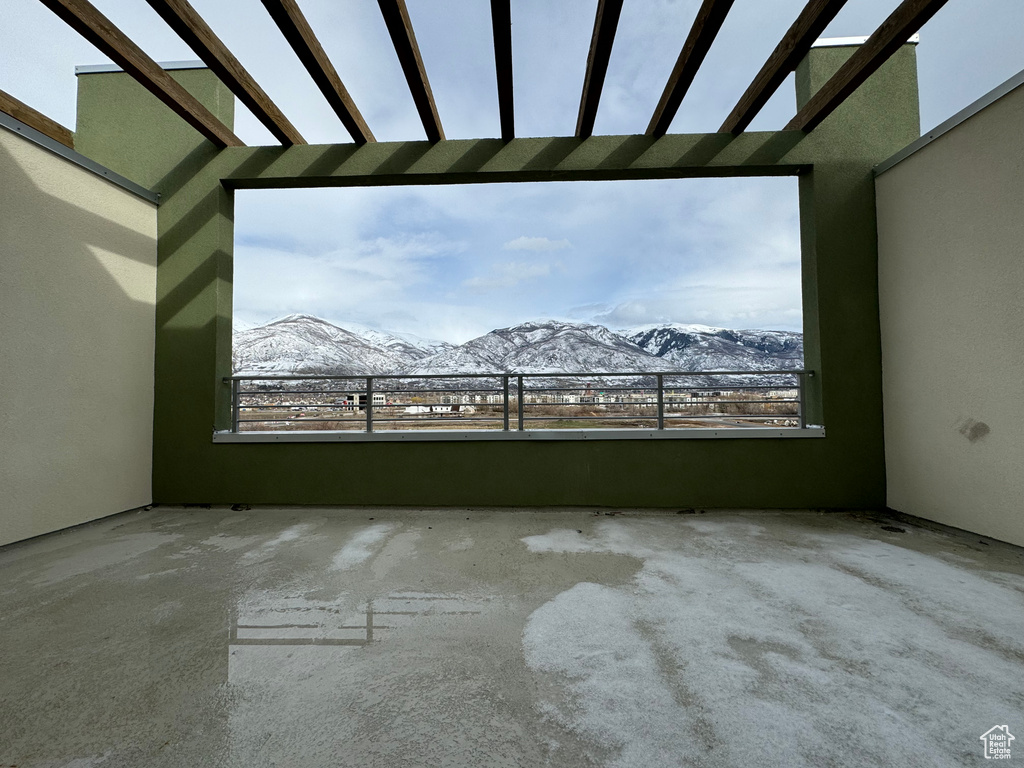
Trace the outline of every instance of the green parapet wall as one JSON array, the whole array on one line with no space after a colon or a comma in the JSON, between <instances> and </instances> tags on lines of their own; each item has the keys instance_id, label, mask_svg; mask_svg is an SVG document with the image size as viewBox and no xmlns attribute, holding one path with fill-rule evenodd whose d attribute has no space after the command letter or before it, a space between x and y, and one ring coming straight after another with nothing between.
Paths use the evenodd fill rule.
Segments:
<instances>
[{"instance_id":1,"label":"green parapet wall","mask_svg":"<svg viewBox=\"0 0 1024 768\"><path fill-rule=\"evenodd\" d=\"M165 503L674 506L770 508L864 508L885 504L875 208L872 167L919 137L915 50L907 44L809 136L794 132L723 134L531 139L388 143L216 149L124 74L81 74L76 147L112 169L160 193L154 461L154 500ZM798 174L803 258L806 365L817 372L808 392L808 421L826 425L828 437L802 440L759 438L652 440L213 444L212 431L229 425L229 390L221 379L230 373L234 188L472 183ZM854 48L815 48L797 71L797 96L801 105L848 57ZM188 70L173 74L230 126L233 98L208 70Z\"/></svg>"}]
</instances>

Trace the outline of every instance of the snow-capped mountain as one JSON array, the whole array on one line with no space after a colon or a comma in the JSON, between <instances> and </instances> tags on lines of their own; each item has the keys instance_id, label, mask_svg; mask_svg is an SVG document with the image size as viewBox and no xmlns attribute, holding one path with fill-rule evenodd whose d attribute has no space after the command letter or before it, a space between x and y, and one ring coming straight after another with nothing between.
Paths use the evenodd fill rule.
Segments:
<instances>
[{"instance_id":1,"label":"snow-capped mountain","mask_svg":"<svg viewBox=\"0 0 1024 768\"><path fill-rule=\"evenodd\" d=\"M296 314L285 317L262 326L233 333L233 368L237 374L265 375L294 373L299 374L362 375L388 373L406 362L405 358L388 348L376 345L359 336L313 316Z\"/></svg>"},{"instance_id":2,"label":"snow-capped mountain","mask_svg":"<svg viewBox=\"0 0 1024 768\"><path fill-rule=\"evenodd\" d=\"M420 337L414 334L383 331L356 323L346 322L342 328L360 337L372 345L390 350L405 361L416 360L452 349L456 346L448 342Z\"/></svg>"},{"instance_id":3,"label":"snow-capped mountain","mask_svg":"<svg viewBox=\"0 0 1024 768\"><path fill-rule=\"evenodd\" d=\"M662 370L665 363L604 326L548 320L541 320L495 330L460 346L420 360L403 371L411 374L476 373L493 372L534 373L642 371L651 372Z\"/></svg>"},{"instance_id":4,"label":"snow-capped mountain","mask_svg":"<svg viewBox=\"0 0 1024 768\"><path fill-rule=\"evenodd\" d=\"M673 364L669 368L694 371L725 370L786 370L802 368L803 363L803 334L793 332L753 330L732 330L699 325L669 324L644 326L619 332L626 338L649 353Z\"/></svg>"},{"instance_id":5,"label":"snow-capped mountain","mask_svg":"<svg viewBox=\"0 0 1024 768\"><path fill-rule=\"evenodd\" d=\"M616 333L600 325L546 320L533 321L492 331L459 346L403 334L389 333L346 322L347 330L310 315L292 315L261 326L234 333L234 369L239 375L284 374L366 375L405 374L411 377L443 374L501 373L656 372L726 370L757 371L802 367L802 335L780 331L731 330L694 325L646 326Z\"/></svg>"}]
</instances>

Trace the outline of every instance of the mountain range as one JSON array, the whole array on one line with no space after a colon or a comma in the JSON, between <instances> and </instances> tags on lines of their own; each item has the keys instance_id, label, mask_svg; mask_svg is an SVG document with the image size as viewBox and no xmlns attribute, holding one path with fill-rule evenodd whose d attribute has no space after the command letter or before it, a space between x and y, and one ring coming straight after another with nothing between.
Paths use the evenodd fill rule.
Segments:
<instances>
[{"instance_id":1,"label":"mountain range","mask_svg":"<svg viewBox=\"0 0 1024 768\"><path fill-rule=\"evenodd\" d=\"M233 367L238 375L299 374L350 375L408 374L412 376L481 373L655 372L732 370L751 371L800 369L803 364L803 344L800 332L720 329L702 325L664 324L614 331L600 325L549 320L538 320L495 330L460 345L403 334L382 331L349 322L343 328L311 315L290 315L262 326L234 332Z\"/></svg>"}]
</instances>

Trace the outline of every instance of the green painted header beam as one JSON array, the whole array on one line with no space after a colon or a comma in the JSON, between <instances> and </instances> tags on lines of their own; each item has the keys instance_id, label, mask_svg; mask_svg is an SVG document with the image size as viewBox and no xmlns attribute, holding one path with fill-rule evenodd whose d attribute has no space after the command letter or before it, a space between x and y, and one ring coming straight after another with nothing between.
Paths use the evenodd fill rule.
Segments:
<instances>
[{"instance_id":1,"label":"green painted header beam","mask_svg":"<svg viewBox=\"0 0 1024 768\"><path fill-rule=\"evenodd\" d=\"M216 159L214 171L228 188L267 188L400 185L405 184L458 184L530 181L615 180L625 179L796 175L811 168L812 153L800 151L800 144L808 140L802 132L747 133L735 138L726 134L674 134L657 139L642 135L600 136L582 140L575 137L459 140L404 142L380 142L357 147L349 145L311 145L290 147L246 147L222 151Z\"/></svg>"}]
</instances>

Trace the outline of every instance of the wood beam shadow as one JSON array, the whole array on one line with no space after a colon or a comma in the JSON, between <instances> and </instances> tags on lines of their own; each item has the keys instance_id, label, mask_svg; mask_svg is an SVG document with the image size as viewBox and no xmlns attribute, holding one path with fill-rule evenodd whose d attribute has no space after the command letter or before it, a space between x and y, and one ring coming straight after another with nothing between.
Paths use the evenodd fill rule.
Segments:
<instances>
[{"instance_id":1,"label":"wood beam shadow","mask_svg":"<svg viewBox=\"0 0 1024 768\"><path fill-rule=\"evenodd\" d=\"M216 249L173 285L169 287L158 282L157 329L162 328L177 317L205 293L215 288L219 278L218 265L227 261L231 257L223 249ZM204 310L199 308L195 313L197 318L202 317ZM195 327L202 327L201 323Z\"/></svg>"},{"instance_id":2,"label":"wood beam shadow","mask_svg":"<svg viewBox=\"0 0 1024 768\"><path fill-rule=\"evenodd\" d=\"M655 144L658 139L645 135L624 136L618 146L609 152L605 158L597 165L598 169L624 169L629 167L635 162Z\"/></svg>"},{"instance_id":3,"label":"wood beam shadow","mask_svg":"<svg viewBox=\"0 0 1024 768\"><path fill-rule=\"evenodd\" d=\"M216 217L222 213L219 207L219 196L224 193L217 188L213 188L200 198L196 199L180 218L161 232L158 253L158 265L162 264L179 252L189 240L199 235L202 229Z\"/></svg>"},{"instance_id":4,"label":"wood beam shadow","mask_svg":"<svg viewBox=\"0 0 1024 768\"><path fill-rule=\"evenodd\" d=\"M552 138L529 160L522 165L522 170L529 171L554 171L558 165L583 144L582 140L559 138Z\"/></svg>"},{"instance_id":5,"label":"wood beam shadow","mask_svg":"<svg viewBox=\"0 0 1024 768\"><path fill-rule=\"evenodd\" d=\"M230 176L240 178L255 178L277 161L287 152L288 148L268 146L254 149L249 156L233 168L222 171L220 176ZM228 183L229 187L233 185Z\"/></svg>"},{"instance_id":6,"label":"wood beam shadow","mask_svg":"<svg viewBox=\"0 0 1024 768\"><path fill-rule=\"evenodd\" d=\"M448 170L453 173L472 173L480 171L485 165L496 157L507 145L506 141L501 139L472 142L469 148L457 159L451 165Z\"/></svg>"},{"instance_id":7,"label":"wood beam shadow","mask_svg":"<svg viewBox=\"0 0 1024 768\"><path fill-rule=\"evenodd\" d=\"M220 150L204 142L195 147L191 151L152 186L152 190L164 197L169 197L181 189L195 177L198 169L204 167L219 155Z\"/></svg>"},{"instance_id":8,"label":"wood beam shadow","mask_svg":"<svg viewBox=\"0 0 1024 768\"><path fill-rule=\"evenodd\" d=\"M746 159L739 162L744 165L765 166L776 165L808 135L801 131L779 131L766 141Z\"/></svg>"},{"instance_id":9,"label":"wood beam shadow","mask_svg":"<svg viewBox=\"0 0 1024 768\"><path fill-rule=\"evenodd\" d=\"M731 144L735 137L730 134L715 133L705 135L675 161L674 165L686 167L703 167L711 163L724 149Z\"/></svg>"},{"instance_id":10,"label":"wood beam shadow","mask_svg":"<svg viewBox=\"0 0 1024 768\"><path fill-rule=\"evenodd\" d=\"M373 169L369 171L369 175L398 175L405 174L416 163L427 155L436 145L431 142L417 141L409 141L404 143L393 152L389 153L384 160Z\"/></svg>"},{"instance_id":11,"label":"wood beam shadow","mask_svg":"<svg viewBox=\"0 0 1024 768\"><path fill-rule=\"evenodd\" d=\"M340 168L352 159L361 145L349 144L334 144L325 146L318 156L298 174L299 179L310 177L321 178L330 177ZM255 177L256 173L250 176Z\"/></svg>"},{"instance_id":12,"label":"wood beam shadow","mask_svg":"<svg viewBox=\"0 0 1024 768\"><path fill-rule=\"evenodd\" d=\"M410 141L391 151L384 153L383 160L377 161L374 156L381 157L377 145L332 144L324 146L308 165L291 176L258 180L259 173L249 173L247 169L235 175L244 181L243 186L266 188L273 187L286 188L386 184L390 183L384 175L400 175L406 172L435 145L424 141ZM345 165L353 166L345 172L341 172Z\"/></svg>"},{"instance_id":13,"label":"wood beam shadow","mask_svg":"<svg viewBox=\"0 0 1024 768\"><path fill-rule=\"evenodd\" d=\"M94 245L106 244L106 249L111 249L111 243L117 243L117 255L139 262L147 263L155 242L153 237L107 217L99 215L61 196L53 194L40 186L30 173L26 172L16 157L6 148L0 145L0 167L10 170L4 175L5 185L4 191L25 190L24 194L31 197L33 206L58 212L55 218L66 230L80 234L83 243ZM40 232L40 237L50 235L50 228L45 228L46 232ZM65 251L70 255L73 249L69 247ZM55 229L52 236L58 236ZM0 198L0 204L6 203Z\"/></svg>"}]
</instances>

